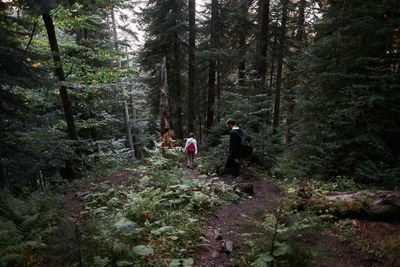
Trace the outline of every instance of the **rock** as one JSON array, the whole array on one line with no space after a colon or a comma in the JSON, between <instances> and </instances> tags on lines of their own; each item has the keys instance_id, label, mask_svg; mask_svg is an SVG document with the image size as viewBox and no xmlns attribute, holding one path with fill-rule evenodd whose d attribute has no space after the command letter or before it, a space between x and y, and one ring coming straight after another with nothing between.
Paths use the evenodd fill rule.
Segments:
<instances>
[{"instance_id":1,"label":"rock","mask_svg":"<svg viewBox=\"0 0 400 267\"><path fill-rule=\"evenodd\" d=\"M224 250L227 254L230 254L233 250L233 242L231 241L225 241Z\"/></svg>"},{"instance_id":2,"label":"rock","mask_svg":"<svg viewBox=\"0 0 400 267\"><path fill-rule=\"evenodd\" d=\"M222 240L223 238L222 234L218 231L215 231L215 239L218 240Z\"/></svg>"},{"instance_id":3,"label":"rock","mask_svg":"<svg viewBox=\"0 0 400 267\"><path fill-rule=\"evenodd\" d=\"M220 256L218 252L214 251L212 253L212 258L215 259L219 258Z\"/></svg>"},{"instance_id":4,"label":"rock","mask_svg":"<svg viewBox=\"0 0 400 267\"><path fill-rule=\"evenodd\" d=\"M90 192L76 192L75 195L76 197L81 198L82 198L88 194Z\"/></svg>"},{"instance_id":5,"label":"rock","mask_svg":"<svg viewBox=\"0 0 400 267\"><path fill-rule=\"evenodd\" d=\"M254 189L253 184L247 183L240 183L234 186L234 190L238 189L240 191L249 195L254 195Z\"/></svg>"}]
</instances>

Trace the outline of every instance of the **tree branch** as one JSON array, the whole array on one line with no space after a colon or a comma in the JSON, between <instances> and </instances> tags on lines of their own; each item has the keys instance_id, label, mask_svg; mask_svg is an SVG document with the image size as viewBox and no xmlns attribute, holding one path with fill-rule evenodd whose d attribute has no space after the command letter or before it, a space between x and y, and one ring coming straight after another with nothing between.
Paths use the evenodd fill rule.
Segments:
<instances>
[{"instance_id":1,"label":"tree branch","mask_svg":"<svg viewBox=\"0 0 400 267\"><path fill-rule=\"evenodd\" d=\"M25 52L27 51L33 39L34 33L35 32L38 21L38 17L37 15L36 20L33 27L29 42L25 50Z\"/></svg>"}]
</instances>

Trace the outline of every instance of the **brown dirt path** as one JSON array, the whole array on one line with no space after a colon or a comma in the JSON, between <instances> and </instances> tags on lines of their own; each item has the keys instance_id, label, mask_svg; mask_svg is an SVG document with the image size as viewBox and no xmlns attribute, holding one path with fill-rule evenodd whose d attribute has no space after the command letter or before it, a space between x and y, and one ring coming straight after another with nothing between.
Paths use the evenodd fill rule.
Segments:
<instances>
[{"instance_id":1,"label":"brown dirt path","mask_svg":"<svg viewBox=\"0 0 400 267\"><path fill-rule=\"evenodd\" d=\"M267 212L271 212L279 206L279 199L284 193L277 185L262 177L247 172L242 175L243 179L243 183L249 183L253 184L254 190L254 195L245 197L236 203L227 204L221 207L217 210L215 215L211 216L204 224L204 230L209 243L201 245L199 251L193 257L195 260L194 266L198 267L229 266L233 266L234 261L246 253L243 243L245 239L242 234L246 232L249 233L258 231L255 229L244 229L240 227L250 220L254 215L255 210L263 209ZM342 267L398 266L385 262L376 260L369 254L353 247L348 243L339 241L338 237L331 233L318 233L321 238L315 239L314 235L304 236L304 244L322 248L314 261L313 266L326 267ZM233 182L233 178L229 176L220 176L219 180L231 186ZM231 241L233 245L233 253L226 252L226 245L227 241ZM190 171L190 177L197 177L197 171L189 169L183 163L183 168Z\"/></svg>"},{"instance_id":2,"label":"brown dirt path","mask_svg":"<svg viewBox=\"0 0 400 267\"><path fill-rule=\"evenodd\" d=\"M232 255L244 255L245 249L242 243L245 239L242 235L243 231L240 226L246 223L254 214L255 210L263 209L267 212L272 212L278 205L278 200L283 194L282 190L275 184L267 180L252 173L243 173L243 183L249 183L253 184L254 190L254 195L241 198L237 203L233 203L222 206L217 210L215 215L211 216L204 224L204 230L209 243L200 245L198 253L192 257L196 260L194 266L232 266L235 259ZM352 247L349 243L344 243L339 241L337 236L331 233L324 233L331 238L315 239L305 237L304 242L310 244L326 248L324 254L319 255L319 262L314 263L314 266L328 267L375 266L400 266L400 265L386 263L377 261L368 254ZM82 210L83 196L88 192L90 188L104 181L108 181L112 184L131 184L135 182L135 179L127 179L139 176L135 171L129 170L125 170L102 178L97 180L80 186L65 195L65 200L64 204L67 211L67 217L76 222L82 219L80 213ZM198 173L196 169L188 169L185 163L182 164L183 169L188 170L190 178L198 178ZM220 176L219 180L230 186L232 185L233 178L229 176ZM234 253L227 253L225 248L226 246L226 241L232 241ZM252 231L258 231L255 229L247 229L247 232ZM49 264L43 266L60 266Z\"/></svg>"},{"instance_id":3,"label":"brown dirt path","mask_svg":"<svg viewBox=\"0 0 400 267\"><path fill-rule=\"evenodd\" d=\"M278 186L251 173L243 173L243 183L249 183L253 184L254 191L254 195L243 198L237 203L234 203L223 206L218 209L215 216L211 216L206 222L204 229L208 240L210 240L209 246L199 252L195 257L195 266L231 266L235 258L229 253L225 253L227 242L231 241L233 246L233 250L243 252L243 247L241 243L244 239L241 233L240 226L249 221L249 217L252 217L256 209L261 208L265 210L271 210L277 207L278 203L277 201L281 195L281 190ZM223 176L219 178L228 185L232 185L233 178L229 176Z\"/></svg>"}]
</instances>

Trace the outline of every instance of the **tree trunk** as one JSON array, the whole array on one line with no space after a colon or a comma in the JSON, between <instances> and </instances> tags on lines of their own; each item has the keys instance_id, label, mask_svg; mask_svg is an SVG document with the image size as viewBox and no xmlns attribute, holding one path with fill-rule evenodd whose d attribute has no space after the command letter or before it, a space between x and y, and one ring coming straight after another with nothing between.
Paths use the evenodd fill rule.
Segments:
<instances>
[{"instance_id":1,"label":"tree trunk","mask_svg":"<svg viewBox=\"0 0 400 267\"><path fill-rule=\"evenodd\" d=\"M166 128L169 128L169 99L168 101L169 96L168 85L167 76L166 57L164 56L162 61L161 70L161 87L160 102L159 106L160 114L160 130L161 136L163 135Z\"/></svg>"},{"instance_id":2,"label":"tree trunk","mask_svg":"<svg viewBox=\"0 0 400 267\"><path fill-rule=\"evenodd\" d=\"M288 101L287 106L287 110L285 126L285 132L283 140L283 143L286 144L290 143L292 135L291 132L292 118L292 114L295 108L294 93L292 88L296 85L298 81L295 76L292 75L292 77L289 82L289 92L287 97ZM299 0L298 19L297 30L295 38L297 42L296 47L297 45L297 51L303 47L304 30L305 14L305 10L306 0ZM292 73L294 70L294 66L289 66L289 73Z\"/></svg>"},{"instance_id":3,"label":"tree trunk","mask_svg":"<svg viewBox=\"0 0 400 267\"><path fill-rule=\"evenodd\" d=\"M53 55L53 59L55 66L55 74L58 78L60 82L64 82L65 78L60 56L59 54L59 50L57 41L54 27L52 19L49 12L42 13L43 22L44 21L48 36L48 38ZM70 102L67 90L65 86L61 86L60 91L60 97L61 95L67 125L67 129L69 138L73 140L78 140L77 132L75 126L73 114L71 102Z\"/></svg>"},{"instance_id":4,"label":"tree trunk","mask_svg":"<svg viewBox=\"0 0 400 267\"><path fill-rule=\"evenodd\" d=\"M207 124L206 126L208 131L212 126L214 121L215 99L215 80L216 64L216 60L212 53L209 62L209 70L208 89L208 93L207 116ZM211 20L210 35L210 50L215 51L217 42L216 37L216 20L218 9L217 11L218 5L218 0L212 0Z\"/></svg>"},{"instance_id":5,"label":"tree trunk","mask_svg":"<svg viewBox=\"0 0 400 267\"><path fill-rule=\"evenodd\" d=\"M275 66L275 58L277 39L275 35L274 37L274 41L272 50L271 55L271 65L269 83L269 89L267 93L267 96L268 100L272 102L272 93L273 81ZM271 113L268 109L267 114L267 121L268 125L269 125L271 121L270 116L271 118Z\"/></svg>"},{"instance_id":6,"label":"tree trunk","mask_svg":"<svg viewBox=\"0 0 400 267\"><path fill-rule=\"evenodd\" d=\"M134 160L136 159L135 155L135 151L134 147L132 134L131 129L129 111L127 99L127 94L124 85L122 85L123 99L124 112L124 116L125 124L127 132L127 138L130 150L131 150L132 155L132 159ZM114 10L112 7L111 12L112 26L113 32L114 50L119 51L117 40L118 42L118 40ZM121 68L121 62L119 58L118 60L119 68Z\"/></svg>"},{"instance_id":7,"label":"tree trunk","mask_svg":"<svg viewBox=\"0 0 400 267\"><path fill-rule=\"evenodd\" d=\"M298 17L298 21L296 37L296 41L300 42L299 43L298 45L301 47L304 36L304 30L305 14L306 0L299 0L299 6Z\"/></svg>"},{"instance_id":8,"label":"tree trunk","mask_svg":"<svg viewBox=\"0 0 400 267\"><path fill-rule=\"evenodd\" d=\"M217 100L217 122L219 123L221 119L221 110L222 110L220 102L221 93L220 78L220 73L221 73L219 69L220 67L220 62L218 59L217 64L217 82L216 86Z\"/></svg>"},{"instance_id":9,"label":"tree trunk","mask_svg":"<svg viewBox=\"0 0 400 267\"><path fill-rule=\"evenodd\" d=\"M282 0L282 15L281 26L280 41L280 45L278 57L277 74L276 88L275 97L274 111L273 130L273 134L276 134L279 126L280 120L280 100L281 94L282 76L282 72L284 53L285 46L286 26L287 16L288 0Z\"/></svg>"},{"instance_id":10,"label":"tree trunk","mask_svg":"<svg viewBox=\"0 0 400 267\"><path fill-rule=\"evenodd\" d=\"M43 20L45 25L52 54L53 60L55 67L55 74L61 84L65 81L65 77L61 60L59 52L59 49L54 27L53 21L49 11L45 11L42 15ZM72 140L78 141L78 137L77 132L75 125L72 107L68 94L67 89L64 85L61 85L60 90L59 88L61 98L62 100L65 117L67 123L67 127L68 137ZM65 172L62 174L65 179L71 180L80 176L80 172L75 169L75 171L71 160L67 160L66 163ZM75 150L79 156L80 152L75 148ZM75 162L77 165L79 160L75 159Z\"/></svg>"},{"instance_id":11,"label":"tree trunk","mask_svg":"<svg viewBox=\"0 0 400 267\"><path fill-rule=\"evenodd\" d=\"M239 41L239 58L238 77L239 81L238 82L239 86L244 86L245 84L245 80L244 82L245 77L246 65L246 50L247 28L247 22L248 4L248 0L241 0L240 6L240 10Z\"/></svg>"},{"instance_id":12,"label":"tree trunk","mask_svg":"<svg viewBox=\"0 0 400 267\"><path fill-rule=\"evenodd\" d=\"M195 0L189 0L189 60L188 83L188 130L193 133L194 129L194 104L195 82L195 51L194 53L195 47L196 30L195 27Z\"/></svg>"},{"instance_id":13,"label":"tree trunk","mask_svg":"<svg viewBox=\"0 0 400 267\"><path fill-rule=\"evenodd\" d=\"M176 130L176 135L177 139L183 139L183 130L182 109L182 91L181 87L180 66L179 50L178 37L177 31L173 33L174 39L173 43L174 55L174 64L173 69L174 79L175 85L174 83L175 94L176 98L174 99L176 104L176 113L177 122L174 126L175 132Z\"/></svg>"},{"instance_id":14,"label":"tree trunk","mask_svg":"<svg viewBox=\"0 0 400 267\"><path fill-rule=\"evenodd\" d=\"M259 83L260 93L266 93L263 89L265 85L266 74L267 58L267 51L269 31L269 10L270 0L259 0L259 26L257 54L256 53L257 59L256 57L257 63L257 78L259 79Z\"/></svg>"}]
</instances>

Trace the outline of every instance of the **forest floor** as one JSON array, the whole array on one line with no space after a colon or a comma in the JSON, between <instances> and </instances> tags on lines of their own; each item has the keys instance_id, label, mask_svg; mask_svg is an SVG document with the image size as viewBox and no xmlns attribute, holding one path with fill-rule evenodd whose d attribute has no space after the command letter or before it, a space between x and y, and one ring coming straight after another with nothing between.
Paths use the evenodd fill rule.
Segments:
<instances>
[{"instance_id":1,"label":"forest floor","mask_svg":"<svg viewBox=\"0 0 400 267\"><path fill-rule=\"evenodd\" d=\"M254 195L246 195L236 202L226 204L218 208L215 214L209 217L205 222L203 228L209 243L203 244L196 254L192 256L194 260L194 266L232 266L245 255L250 246L245 242L253 234L260 231L254 224L254 217L262 217L269 213L275 212L279 206L279 198L285 194L284 190L269 180L254 173L246 172L242 174L243 183L253 184ZM400 258L391 261L380 259L367 252L355 247L353 243L340 241L339 233L326 229L323 233L318 230L312 230L301 235L301 241L304 247L312 247L318 249L312 260L311 266L400 266ZM135 179L131 179L138 174L131 170L125 170L80 186L66 195L64 204L67 211L67 216L78 221L83 219L80 214L82 210L82 197L91 187L104 181L108 181L112 184L121 185L135 183ZM370 244L371 249L378 248L394 236L400 234L400 226L396 224L357 220L351 220L361 241L366 239ZM218 176L219 181L222 181L229 186L233 185L233 179L230 175ZM200 178L196 169L189 169L182 163L182 168L189 171L189 178ZM341 220L334 223L340 228ZM248 263L243 263L239 266L246 266Z\"/></svg>"}]
</instances>

